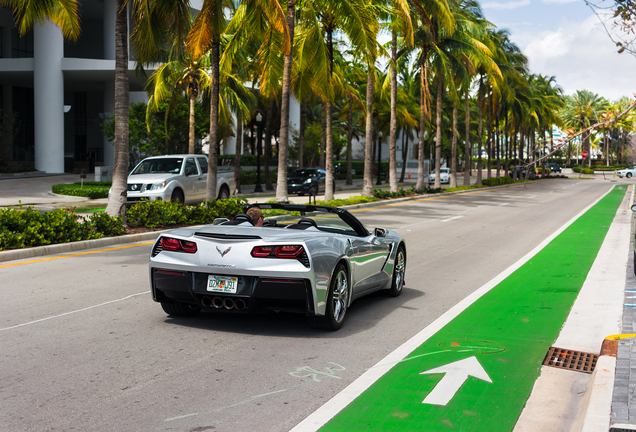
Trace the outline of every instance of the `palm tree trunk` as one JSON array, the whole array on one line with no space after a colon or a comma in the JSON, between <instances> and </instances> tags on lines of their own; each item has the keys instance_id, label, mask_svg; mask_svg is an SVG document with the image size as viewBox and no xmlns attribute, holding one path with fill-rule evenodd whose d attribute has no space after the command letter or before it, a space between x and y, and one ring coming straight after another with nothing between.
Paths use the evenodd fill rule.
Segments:
<instances>
[{"instance_id":1,"label":"palm tree trunk","mask_svg":"<svg viewBox=\"0 0 636 432\"><path fill-rule=\"evenodd\" d=\"M194 129L195 119L194 113L195 107L195 96L190 93L189 100L189 137L188 154L195 154L195 127Z\"/></svg>"},{"instance_id":2,"label":"palm tree trunk","mask_svg":"<svg viewBox=\"0 0 636 432\"><path fill-rule=\"evenodd\" d=\"M210 58L212 75L210 107L210 128L208 170L206 200L209 204L216 200L217 196L217 179L218 153L217 149L218 143L219 103L219 77L220 41L215 39L211 42Z\"/></svg>"},{"instance_id":3,"label":"palm tree trunk","mask_svg":"<svg viewBox=\"0 0 636 432\"><path fill-rule=\"evenodd\" d=\"M243 113L239 110L237 114L237 121L236 142L235 157L234 170L234 174L236 182L236 192L241 193L240 173L241 171L241 158L243 146Z\"/></svg>"},{"instance_id":4,"label":"palm tree trunk","mask_svg":"<svg viewBox=\"0 0 636 432\"><path fill-rule=\"evenodd\" d=\"M278 149L278 172L277 177L276 200L279 202L289 202L287 191L287 167L289 135L289 111L293 52L295 5L295 0L287 0L287 25L289 29L291 46L289 54L285 54L282 84L281 121Z\"/></svg>"},{"instance_id":5,"label":"palm tree trunk","mask_svg":"<svg viewBox=\"0 0 636 432\"><path fill-rule=\"evenodd\" d=\"M434 188L436 189L441 187L441 180L440 176L441 172L441 158L442 136L442 94L444 89L442 77L438 75L437 79L438 87L437 91L436 120L436 130L435 153L435 175Z\"/></svg>"},{"instance_id":6,"label":"palm tree trunk","mask_svg":"<svg viewBox=\"0 0 636 432\"><path fill-rule=\"evenodd\" d=\"M397 34L395 30L392 31L391 56L391 66L390 70L391 76L391 90L390 113L389 147L389 183L391 192L397 192L398 190L396 164L396 145L397 121L396 117L397 105L397 74L396 70L397 54Z\"/></svg>"},{"instance_id":7,"label":"palm tree trunk","mask_svg":"<svg viewBox=\"0 0 636 432\"><path fill-rule=\"evenodd\" d=\"M271 97L268 102L266 124L265 130L264 165L265 189L270 191L274 190L271 178L270 172L270 168L272 152L272 146L271 142L272 134L272 123L274 108L274 99L275 98Z\"/></svg>"},{"instance_id":8,"label":"palm tree trunk","mask_svg":"<svg viewBox=\"0 0 636 432\"><path fill-rule=\"evenodd\" d=\"M332 110L331 104L328 100L325 104L326 118L325 126L326 130L326 140L325 163L326 178L325 179L325 193L324 197L325 201L333 200L334 196L333 189L334 185L333 170L333 145L332 122L331 110Z\"/></svg>"},{"instance_id":9,"label":"palm tree trunk","mask_svg":"<svg viewBox=\"0 0 636 432\"><path fill-rule=\"evenodd\" d=\"M324 197L325 201L333 200L334 196L333 192L335 185L333 175L333 146L332 123L332 110L331 101L327 101L325 105L326 123L325 121L326 135L325 143L326 147L325 156L325 169L326 173L325 184L325 193ZM331 29L327 31L327 47L329 55L329 73L330 81L333 71L333 48L332 31Z\"/></svg>"},{"instance_id":10,"label":"palm tree trunk","mask_svg":"<svg viewBox=\"0 0 636 432\"><path fill-rule=\"evenodd\" d=\"M469 95L469 90L470 89L466 88L465 93L465 150L464 152L465 156L464 179L463 186L470 186L470 180L472 160L472 154L470 142L470 118Z\"/></svg>"},{"instance_id":11,"label":"palm tree trunk","mask_svg":"<svg viewBox=\"0 0 636 432\"><path fill-rule=\"evenodd\" d=\"M404 182L405 172L408 159L408 143L409 145L408 136L408 129L406 126L402 131L402 166L400 178L399 182Z\"/></svg>"},{"instance_id":12,"label":"palm tree trunk","mask_svg":"<svg viewBox=\"0 0 636 432\"><path fill-rule=\"evenodd\" d=\"M420 117L418 143L418 172L417 176L416 189L423 190L428 184L428 177L425 182L425 177L427 177L424 169L425 153L424 138L426 121L428 116L427 103L427 89L428 87L427 64L425 60L425 52L420 55L421 61L420 86Z\"/></svg>"},{"instance_id":13,"label":"palm tree trunk","mask_svg":"<svg viewBox=\"0 0 636 432\"><path fill-rule=\"evenodd\" d=\"M303 163L304 156L304 136L306 128L307 101L303 101L301 104L300 123L300 129L298 149L299 168L304 168L304 161Z\"/></svg>"},{"instance_id":14,"label":"palm tree trunk","mask_svg":"<svg viewBox=\"0 0 636 432\"><path fill-rule=\"evenodd\" d=\"M496 166L497 168L496 173L496 177L499 178L501 169L501 158L500 151L501 149L500 142L499 117L498 112L495 118L495 129L494 134L495 132L496 160Z\"/></svg>"},{"instance_id":15,"label":"palm tree trunk","mask_svg":"<svg viewBox=\"0 0 636 432\"><path fill-rule=\"evenodd\" d=\"M456 173L457 169L457 146L458 124L458 109L457 102L453 100L453 127L451 143L451 168L450 187L457 187L457 177Z\"/></svg>"},{"instance_id":16,"label":"palm tree trunk","mask_svg":"<svg viewBox=\"0 0 636 432\"><path fill-rule=\"evenodd\" d=\"M492 119L493 99L492 92L490 87L488 91L487 102L487 110L486 114L487 120L486 119L487 131L487 178L493 177L491 171L492 167L491 159L492 160L493 145L492 132Z\"/></svg>"},{"instance_id":17,"label":"palm tree trunk","mask_svg":"<svg viewBox=\"0 0 636 432\"><path fill-rule=\"evenodd\" d=\"M373 121L372 116L373 108L373 104L375 64L373 63L368 65L366 101L366 112L365 139L364 170L363 189L362 196L372 197L373 181Z\"/></svg>"},{"instance_id":18,"label":"palm tree trunk","mask_svg":"<svg viewBox=\"0 0 636 432\"><path fill-rule=\"evenodd\" d=\"M322 104L321 123L320 149L319 158L319 168L325 169L325 160L326 138L326 104L323 100Z\"/></svg>"},{"instance_id":19,"label":"palm tree trunk","mask_svg":"<svg viewBox=\"0 0 636 432\"><path fill-rule=\"evenodd\" d=\"M482 137L483 131L483 76L480 74L480 78L478 94L478 151L477 174L476 185L482 185L482 161L483 135Z\"/></svg>"},{"instance_id":20,"label":"palm tree trunk","mask_svg":"<svg viewBox=\"0 0 636 432\"><path fill-rule=\"evenodd\" d=\"M347 162L346 185L352 185L352 147L353 125L353 100L350 96L349 101L349 106L347 118Z\"/></svg>"},{"instance_id":21,"label":"palm tree trunk","mask_svg":"<svg viewBox=\"0 0 636 432\"><path fill-rule=\"evenodd\" d=\"M106 213L113 217L121 215L125 225L126 223L127 179L128 172L129 110L128 52L128 42L127 9L125 0L117 0L117 10L115 34L116 42L115 94L115 131L114 154L114 167L111 193L108 202Z\"/></svg>"}]
</instances>

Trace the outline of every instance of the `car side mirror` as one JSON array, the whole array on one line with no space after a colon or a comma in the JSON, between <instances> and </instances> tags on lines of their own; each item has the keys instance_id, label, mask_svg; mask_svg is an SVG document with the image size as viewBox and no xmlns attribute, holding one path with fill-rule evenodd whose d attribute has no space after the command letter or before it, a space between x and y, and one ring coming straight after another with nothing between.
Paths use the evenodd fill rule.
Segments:
<instances>
[{"instance_id":1,"label":"car side mirror","mask_svg":"<svg viewBox=\"0 0 636 432\"><path fill-rule=\"evenodd\" d=\"M374 235L377 237L386 237L388 232L387 229L383 228L375 228L374 231Z\"/></svg>"},{"instance_id":2,"label":"car side mirror","mask_svg":"<svg viewBox=\"0 0 636 432\"><path fill-rule=\"evenodd\" d=\"M631 212L636 212L636 205L633 205L629 208L633 211Z\"/></svg>"}]
</instances>

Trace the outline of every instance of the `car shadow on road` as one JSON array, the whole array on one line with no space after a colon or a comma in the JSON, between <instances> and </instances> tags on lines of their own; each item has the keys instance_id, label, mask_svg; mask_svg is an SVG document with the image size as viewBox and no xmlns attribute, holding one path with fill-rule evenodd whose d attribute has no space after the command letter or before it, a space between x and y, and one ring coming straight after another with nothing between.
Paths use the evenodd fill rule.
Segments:
<instances>
[{"instance_id":1,"label":"car shadow on road","mask_svg":"<svg viewBox=\"0 0 636 432\"><path fill-rule=\"evenodd\" d=\"M305 316L299 313L279 312L269 312L254 314L240 314L221 311L205 311L195 317L183 318L167 316L164 323L193 328L228 333L234 333L275 337L298 338L339 338L365 331L379 323L398 308L408 308L408 302L424 295L422 291L405 287L400 297L389 297L382 291L376 292L354 301L347 313L344 324L338 332L312 328Z\"/></svg>"}]
</instances>

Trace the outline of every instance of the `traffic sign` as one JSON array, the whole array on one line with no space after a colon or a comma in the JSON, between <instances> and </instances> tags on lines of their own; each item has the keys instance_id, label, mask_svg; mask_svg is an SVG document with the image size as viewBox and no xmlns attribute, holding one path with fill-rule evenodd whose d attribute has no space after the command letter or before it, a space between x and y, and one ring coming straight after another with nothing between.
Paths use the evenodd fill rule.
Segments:
<instances>
[{"instance_id":1,"label":"traffic sign","mask_svg":"<svg viewBox=\"0 0 636 432\"><path fill-rule=\"evenodd\" d=\"M583 150L581 154L582 154L583 159L587 158L588 154L589 153L585 150Z\"/></svg>"}]
</instances>

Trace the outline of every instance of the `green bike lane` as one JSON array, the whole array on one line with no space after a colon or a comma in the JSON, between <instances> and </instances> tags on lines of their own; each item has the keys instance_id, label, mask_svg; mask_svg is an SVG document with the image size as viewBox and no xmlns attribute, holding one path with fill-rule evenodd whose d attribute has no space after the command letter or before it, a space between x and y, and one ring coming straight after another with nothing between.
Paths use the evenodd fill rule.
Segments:
<instances>
[{"instance_id":1,"label":"green bike lane","mask_svg":"<svg viewBox=\"0 0 636 432\"><path fill-rule=\"evenodd\" d=\"M540 373L542 361L558 335L597 255L627 188L623 185L615 187L523 264L502 280L494 284L475 300L467 299L470 304L453 319L438 329L429 330L430 335L405 356L405 351L376 372L375 382L351 402L343 402L337 415L320 418L298 426L294 430L314 430L321 426L320 431L477 431L512 431Z\"/></svg>"}]
</instances>

